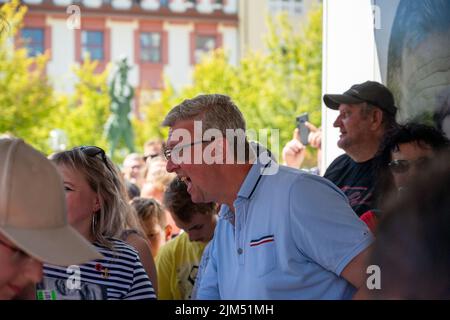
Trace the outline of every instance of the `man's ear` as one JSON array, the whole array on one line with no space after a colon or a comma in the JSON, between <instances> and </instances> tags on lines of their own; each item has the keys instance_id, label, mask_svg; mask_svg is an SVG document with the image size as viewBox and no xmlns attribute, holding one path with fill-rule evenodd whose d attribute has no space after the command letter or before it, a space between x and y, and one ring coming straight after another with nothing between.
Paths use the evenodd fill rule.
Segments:
<instances>
[{"instance_id":1,"label":"man's ear","mask_svg":"<svg viewBox=\"0 0 450 320\"><path fill-rule=\"evenodd\" d=\"M164 230L165 234L165 240L168 241L171 239L172 233L172 227L169 223L165 228Z\"/></svg>"},{"instance_id":2,"label":"man's ear","mask_svg":"<svg viewBox=\"0 0 450 320\"><path fill-rule=\"evenodd\" d=\"M382 110L378 108L374 108L374 109L371 115L371 129L373 130L377 130L382 126L383 120L384 115Z\"/></svg>"}]
</instances>

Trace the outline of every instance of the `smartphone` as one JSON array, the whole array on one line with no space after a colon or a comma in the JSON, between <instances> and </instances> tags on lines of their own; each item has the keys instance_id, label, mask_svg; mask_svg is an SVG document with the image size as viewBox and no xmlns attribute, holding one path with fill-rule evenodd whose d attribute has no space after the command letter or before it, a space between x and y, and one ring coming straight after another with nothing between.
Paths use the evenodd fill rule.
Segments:
<instances>
[{"instance_id":1,"label":"smartphone","mask_svg":"<svg viewBox=\"0 0 450 320\"><path fill-rule=\"evenodd\" d=\"M297 127L299 130L301 139L300 142L304 145L308 145L308 138L310 130L309 129L305 124L305 122L309 121L309 118L308 113L304 113L302 114L296 118L297 122Z\"/></svg>"}]
</instances>

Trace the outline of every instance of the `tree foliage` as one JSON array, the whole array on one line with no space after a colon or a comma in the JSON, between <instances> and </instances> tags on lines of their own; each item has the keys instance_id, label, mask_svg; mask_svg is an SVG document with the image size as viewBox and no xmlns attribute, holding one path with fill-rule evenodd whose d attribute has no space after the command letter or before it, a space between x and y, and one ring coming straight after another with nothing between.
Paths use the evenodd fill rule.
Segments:
<instances>
[{"instance_id":1,"label":"tree foliage","mask_svg":"<svg viewBox=\"0 0 450 320\"><path fill-rule=\"evenodd\" d=\"M55 93L46 74L48 55L46 54L35 57L28 57L26 48L21 45L20 33L22 22L27 10L18 0L14 0L3 5L0 12L5 22L0 38L0 133L8 133L23 139L45 153L52 153L49 142L50 132L55 129L63 130L68 138L66 148L81 145L95 145L105 148L107 144L103 132L103 127L110 113L109 109L110 101L108 93L108 69L101 73L96 73L97 62L92 61L88 58L80 65L73 66L72 70L77 80L73 94Z\"/></svg>"},{"instance_id":2,"label":"tree foliage","mask_svg":"<svg viewBox=\"0 0 450 320\"><path fill-rule=\"evenodd\" d=\"M191 98L202 93L221 93L231 96L243 113L247 122L247 128L255 130L266 129L278 129L280 137L279 149L274 151L279 154L283 145L292 138L292 132L295 127L295 119L300 113L308 112L312 123L320 125L321 92L322 42L322 9L320 5L312 10L301 32L296 34L289 22L287 15L283 14L276 17L267 19L269 30L266 41L268 53L254 52L247 53L241 60L239 66L234 66L228 63L227 55L222 50L218 50L207 56L195 67L193 75L193 84L176 93L170 85L163 91L161 99L145 108L146 114L144 126L152 126L152 131L147 132L160 136L165 133L153 126L159 124L170 109L185 98ZM307 158L307 164L313 164L316 160L312 153ZM277 147L269 144L268 147Z\"/></svg>"},{"instance_id":3,"label":"tree foliage","mask_svg":"<svg viewBox=\"0 0 450 320\"><path fill-rule=\"evenodd\" d=\"M28 9L17 0L14 0L3 5L0 10L2 16L7 24L2 24L0 35L0 133L8 133L25 139L39 149L48 151L47 140L49 128L48 120L57 107L53 95L53 91L45 72L48 56L44 54L37 57L28 57L26 49L18 47L13 39L17 36L22 25L23 17Z\"/></svg>"},{"instance_id":4,"label":"tree foliage","mask_svg":"<svg viewBox=\"0 0 450 320\"><path fill-rule=\"evenodd\" d=\"M69 96L60 96L60 108L58 114L53 117L53 127L64 130L68 138L68 147L72 147L82 145L95 145L103 148L107 148L107 143L104 133L104 125L110 113L109 107L110 103L107 80L108 76L108 69L98 74L94 72L97 66L97 61L91 61L88 57L81 65L73 66L73 71L76 76L77 80L74 94Z\"/></svg>"},{"instance_id":5,"label":"tree foliage","mask_svg":"<svg viewBox=\"0 0 450 320\"><path fill-rule=\"evenodd\" d=\"M0 133L8 133L21 138L45 153L52 153L49 142L50 132L54 129L63 130L68 137L66 148L81 145L96 145L105 148L107 144L103 132L103 126L110 113L109 109L110 101L107 88L108 69L101 73L96 73L97 62L86 59L82 65L73 66L72 71L76 75L77 80L73 94L54 93L51 83L46 74L48 55L44 54L34 57L28 57L26 48L21 44L20 33L22 22L27 10L18 0L14 0L3 5L0 12L6 23L0 36Z\"/></svg>"},{"instance_id":6,"label":"tree foliage","mask_svg":"<svg viewBox=\"0 0 450 320\"><path fill-rule=\"evenodd\" d=\"M312 124L320 125L322 8L318 7L309 13L309 19L298 34L294 33L286 15L266 19L270 30L266 36L267 52L247 52L237 66L231 65L225 52L218 50L208 55L194 68L192 84L177 92L170 84L170 79L166 79L166 85L158 99L143 107L143 120L133 119L136 145L139 151L144 142L151 138L166 138L168 130L160 126L164 117L171 108L186 98L191 98L201 93L221 93L231 96L240 108L247 121L247 127L257 131L261 129L278 129L280 136L280 148L291 138L296 116L304 112L309 112ZM51 152L48 142L49 133L53 129L63 129L68 138L67 148L78 145L97 145L106 149L107 143L104 134L104 125L110 113L110 99L108 93L108 69L100 74L95 72L96 63L87 59L82 65L72 68L78 80L73 94L56 94L45 73L48 56L28 57L25 49L15 46L15 41L9 41L19 33L26 8L17 0L3 4L0 14L8 24L1 25L0 36L0 133L8 132L22 138L44 152ZM312 153L305 165L316 162ZM124 155L118 154L115 161L120 162ZM282 151L276 148L275 153Z\"/></svg>"}]
</instances>

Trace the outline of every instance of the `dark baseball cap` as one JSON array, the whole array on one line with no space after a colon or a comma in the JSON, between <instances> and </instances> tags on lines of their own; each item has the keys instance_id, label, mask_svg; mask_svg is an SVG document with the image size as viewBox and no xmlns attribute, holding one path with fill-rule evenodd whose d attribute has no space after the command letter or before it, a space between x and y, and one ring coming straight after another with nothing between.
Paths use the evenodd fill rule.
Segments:
<instances>
[{"instance_id":1,"label":"dark baseball cap","mask_svg":"<svg viewBox=\"0 0 450 320\"><path fill-rule=\"evenodd\" d=\"M397 107L395 105L393 96L390 90L382 84L374 81L367 81L363 83L354 85L348 90L342 94L325 94L323 99L326 106L337 111L340 104L359 104L365 102L369 103L393 115L395 115L397 111Z\"/></svg>"}]
</instances>

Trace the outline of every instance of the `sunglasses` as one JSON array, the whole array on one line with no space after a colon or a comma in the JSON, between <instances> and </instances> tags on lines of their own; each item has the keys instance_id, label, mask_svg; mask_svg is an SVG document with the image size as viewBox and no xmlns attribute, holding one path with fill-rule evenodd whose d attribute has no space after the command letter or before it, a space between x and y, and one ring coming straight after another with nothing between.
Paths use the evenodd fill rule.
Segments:
<instances>
[{"instance_id":1,"label":"sunglasses","mask_svg":"<svg viewBox=\"0 0 450 320\"><path fill-rule=\"evenodd\" d=\"M95 157L99 155L106 166L111 172L112 170L108 164L107 157L104 150L102 148L95 146L81 146L77 148L76 148L83 152L86 155L90 157Z\"/></svg>"},{"instance_id":2,"label":"sunglasses","mask_svg":"<svg viewBox=\"0 0 450 320\"><path fill-rule=\"evenodd\" d=\"M391 161L388 165L389 169L394 173L404 173L408 172L413 165L418 169L424 169L430 162L430 158L429 158L423 157L425 158L420 158L416 160L395 160Z\"/></svg>"}]
</instances>

